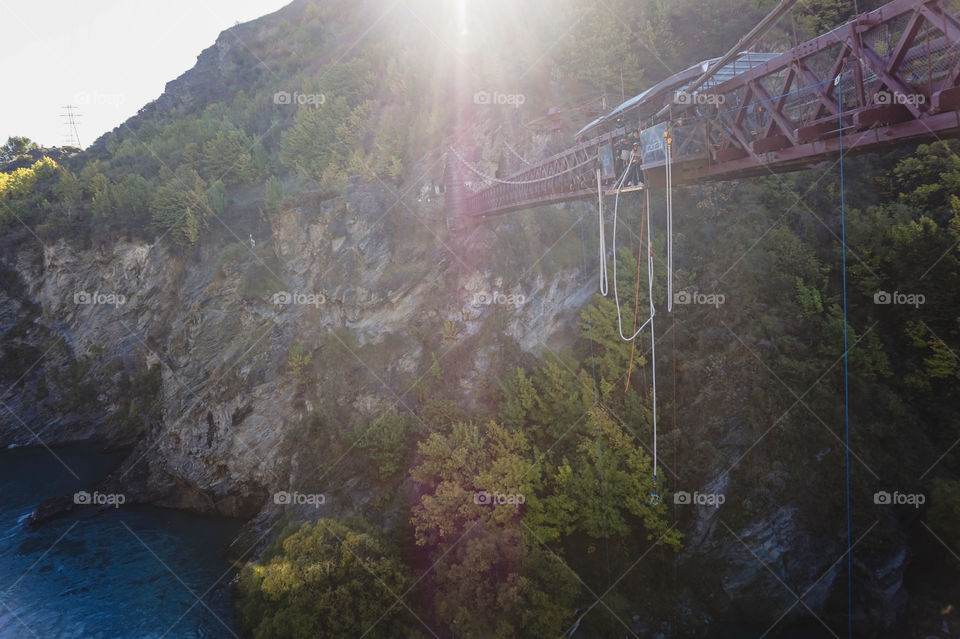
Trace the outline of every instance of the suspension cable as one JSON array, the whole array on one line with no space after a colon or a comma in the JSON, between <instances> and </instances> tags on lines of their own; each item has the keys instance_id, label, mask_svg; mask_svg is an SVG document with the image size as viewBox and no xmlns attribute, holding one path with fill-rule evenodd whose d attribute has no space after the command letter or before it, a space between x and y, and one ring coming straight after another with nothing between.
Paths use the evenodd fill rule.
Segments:
<instances>
[{"instance_id":1,"label":"suspension cable","mask_svg":"<svg viewBox=\"0 0 960 639\"><path fill-rule=\"evenodd\" d=\"M597 154L592 155L582 162L545 177L529 180L515 181L505 180L488 175L479 170L470 164L452 145L449 149L462 164L471 171L483 179L500 184L513 185L526 185L533 184L553 179L560 175L573 171L589 164L597 158Z\"/></svg>"},{"instance_id":2,"label":"suspension cable","mask_svg":"<svg viewBox=\"0 0 960 639\"><path fill-rule=\"evenodd\" d=\"M536 164L527 160L521 155L505 140L501 141L507 149L518 159L528 166L533 166Z\"/></svg>"}]
</instances>

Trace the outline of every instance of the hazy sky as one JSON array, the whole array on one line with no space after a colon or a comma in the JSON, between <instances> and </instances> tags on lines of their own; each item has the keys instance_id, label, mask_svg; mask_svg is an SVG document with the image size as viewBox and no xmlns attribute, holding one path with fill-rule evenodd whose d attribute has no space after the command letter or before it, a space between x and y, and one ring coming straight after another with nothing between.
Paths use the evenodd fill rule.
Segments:
<instances>
[{"instance_id":1,"label":"hazy sky","mask_svg":"<svg viewBox=\"0 0 960 639\"><path fill-rule=\"evenodd\" d=\"M193 66L200 51L213 44L220 32L238 22L245 22L277 10L291 0L165 0L156 3L133 0L0 0L0 86L0 144L11 135L24 135L47 147L65 143L68 130L61 115L67 103L79 106L79 138L84 147L137 112L140 107L161 95L166 83Z\"/></svg>"}]
</instances>

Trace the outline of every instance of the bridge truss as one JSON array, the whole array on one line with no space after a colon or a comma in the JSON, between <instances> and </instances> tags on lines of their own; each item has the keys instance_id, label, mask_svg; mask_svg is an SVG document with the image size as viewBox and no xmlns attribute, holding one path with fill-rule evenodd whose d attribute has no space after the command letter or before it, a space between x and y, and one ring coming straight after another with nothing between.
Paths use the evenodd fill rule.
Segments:
<instances>
[{"instance_id":1,"label":"bridge truss","mask_svg":"<svg viewBox=\"0 0 960 639\"><path fill-rule=\"evenodd\" d=\"M779 55L744 52L690 94L683 91L703 70L699 64L662 82L587 126L576 145L503 178L484 174L454 148L448 153L447 192L448 217L483 217L541 205L597 196L596 172L599 168L604 184L613 184L615 142L634 128L640 130L642 166L647 185L663 184L665 156L662 142L668 135L672 142L672 183L679 184L738 178L803 169L838 156L842 126L844 155L876 151L899 145L960 136L960 0L896 0Z\"/></svg>"}]
</instances>

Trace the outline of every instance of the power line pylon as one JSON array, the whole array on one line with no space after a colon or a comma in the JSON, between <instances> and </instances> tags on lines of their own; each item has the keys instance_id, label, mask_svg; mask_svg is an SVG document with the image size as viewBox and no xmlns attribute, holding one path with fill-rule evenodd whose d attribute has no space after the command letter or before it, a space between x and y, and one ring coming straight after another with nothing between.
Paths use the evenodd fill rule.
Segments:
<instances>
[{"instance_id":1,"label":"power line pylon","mask_svg":"<svg viewBox=\"0 0 960 639\"><path fill-rule=\"evenodd\" d=\"M82 116L77 110L78 107L71 105L64 105L64 112L61 116L65 121L65 125L67 128L64 144L67 146L74 146L82 149L78 131L78 121Z\"/></svg>"}]
</instances>

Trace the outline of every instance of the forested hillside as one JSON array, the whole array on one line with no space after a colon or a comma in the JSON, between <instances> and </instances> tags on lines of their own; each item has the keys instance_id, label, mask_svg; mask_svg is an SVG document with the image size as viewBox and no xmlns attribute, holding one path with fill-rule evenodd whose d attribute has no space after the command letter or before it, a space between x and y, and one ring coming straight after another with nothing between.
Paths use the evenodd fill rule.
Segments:
<instances>
[{"instance_id":1,"label":"forested hillside","mask_svg":"<svg viewBox=\"0 0 960 639\"><path fill-rule=\"evenodd\" d=\"M12 138L0 154L1 381L22 386L10 404L50 443L92 438L130 452L108 482L142 502L243 517L250 522L230 550L239 566L234 588L242 631L255 639L371 637L615 637L840 636L847 631L847 588L853 588L856 637L960 636L960 456L960 142L949 140L845 160L848 323L843 323L839 167L833 160L809 171L678 188L674 194L676 288L711 303L679 304L666 313L663 189L653 189L659 467L654 469L650 338L622 341L614 301L597 293L598 233L595 202L549 206L458 227L444 217L442 184L453 129L471 131L474 159L493 175L517 165L505 141L529 160L563 149L590 116L575 105L604 92L611 105L700 60L723 54L776 4L770 0L620 0L481 3L464 26L453 2L297 0L275 14L230 29L154 102L86 150L38 149ZM620 202L616 272L624 332L647 317L646 259L639 265L641 195L628 194ZM779 52L854 15L853 1L809 0L768 34L756 49ZM844 448L843 329L849 342L851 454ZM853 579L846 579L846 463L852 474ZM479 91L525 96L521 106L464 102ZM32 443L19 421L3 418L0 444ZM556 131L531 126L553 107L563 115ZM877 494L914 496L913 502L885 503Z\"/></svg>"}]
</instances>

